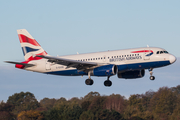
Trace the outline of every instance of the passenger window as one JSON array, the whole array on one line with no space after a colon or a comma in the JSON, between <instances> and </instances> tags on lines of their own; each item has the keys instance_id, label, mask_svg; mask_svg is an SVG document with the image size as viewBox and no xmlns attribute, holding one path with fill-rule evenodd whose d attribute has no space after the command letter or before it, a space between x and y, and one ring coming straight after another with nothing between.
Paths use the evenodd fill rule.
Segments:
<instances>
[{"instance_id":1,"label":"passenger window","mask_svg":"<svg viewBox=\"0 0 180 120\"><path fill-rule=\"evenodd\" d=\"M95 58L92 59L95 60Z\"/></svg>"},{"instance_id":2,"label":"passenger window","mask_svg":"<svg viewBox=\"0 0 180 120\"><path fill-rule=\"evenodd\" d=\"M105 57L104 58L105 60Z\"/></svg>"},{"instance_id":3,"label":"passenger window","mask_svg":"<svg viewBox=\"0 0 180 120\"><path fill-rule=\"evenodd\" d=\"M116 58L116 56L113 57Z\"/></svg>"}]
</instances>

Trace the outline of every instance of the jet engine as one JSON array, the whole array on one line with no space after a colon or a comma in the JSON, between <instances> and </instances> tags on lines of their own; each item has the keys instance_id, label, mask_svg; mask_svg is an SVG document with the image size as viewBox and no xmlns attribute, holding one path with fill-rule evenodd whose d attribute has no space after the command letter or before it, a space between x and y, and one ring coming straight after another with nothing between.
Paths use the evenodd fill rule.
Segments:
<instances>
[{"instance_id":1,"label":"jet engine","mask_svg":"<svg viewBox=\"0 0 180 120\"><path fill-rule=\"evenodd\" d=\"M117 72L117 66L115 65L103 65L105 66L101 66L93 69L92 73L91 71L92 75L97 76L111 76L116 74Z\"/></svg>"},{"instance_id":2,"label":"jet engine","mask_svg":"<svg viewBox=\"0 0 180 120\"><path fill-rule=\"evenodd\" d=\"M132 79L136 78L140 78L144 77L145 73L145 70L135 70L133 71L128 71L120 73L117 74L118 78Z\"/></svg>"}]
</instances>

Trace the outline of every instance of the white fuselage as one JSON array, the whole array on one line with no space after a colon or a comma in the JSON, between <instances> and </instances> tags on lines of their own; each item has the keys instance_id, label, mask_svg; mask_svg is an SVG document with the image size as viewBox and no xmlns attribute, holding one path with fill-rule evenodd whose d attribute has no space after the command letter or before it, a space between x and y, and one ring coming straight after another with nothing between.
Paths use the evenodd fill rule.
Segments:
<instances>
[{"instance_id":1,"label":"white fuselage","mask_svg":"<svg viewBox=\"0 0 180 120\"><path fill-rule=\"evenodd\" d=\"M80 54L65 56L61 56L58 58L63 58L70 59L78 61L84 61L98 63L103 65L112 64L117 65L118 67L118 72L132 70L137 70L154 68L161 67L171 64L171 63L175 62L176 58L172 55L168 53L161 53L161 51L165 51L165 50L160 48L154 47L147 47L145 48L138 48L132 49L118 50L112 51L100 52L84 54ZM27 70L44 73L50 74L63 75L87 75L87 73L82 73L78 74L73 72L67 72L70 71L75 70L77 71L78 70L72 67L68 68L66 66L54 63L48 62L48 60L46 59L41 59L39 60L30 61L29 63L35 64L37 65L33 67L29 67L25 68ZM159 54L156 53L159 51ZM154 52L149 52L152 51Z\"/></svg>"}]
</instances>

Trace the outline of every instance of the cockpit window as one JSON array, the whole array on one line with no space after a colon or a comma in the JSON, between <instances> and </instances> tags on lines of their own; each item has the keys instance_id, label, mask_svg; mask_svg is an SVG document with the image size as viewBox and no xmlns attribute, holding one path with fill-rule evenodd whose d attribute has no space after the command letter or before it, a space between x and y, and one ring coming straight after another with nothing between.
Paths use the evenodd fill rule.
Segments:
<instances>
[{"instance_id":1,"label":"cockpit window","mask_svg":"<svg viewBox=\"0 0 180 120\"><path fill-rule=\"evenodd\" d=\"M168 54L168 52L166 51L157 51L157 54L161 54L165 53Z\"/></svg>"},{"instance_id":2,"label":"cockpit window","mask_svg":"<svg viewBox=\"0 0 180 120\"><path fill-rule=\"evenodd\" d=\"M169 53L166 51L164 51L164 53Z\"/></svg>"}]
</instances>

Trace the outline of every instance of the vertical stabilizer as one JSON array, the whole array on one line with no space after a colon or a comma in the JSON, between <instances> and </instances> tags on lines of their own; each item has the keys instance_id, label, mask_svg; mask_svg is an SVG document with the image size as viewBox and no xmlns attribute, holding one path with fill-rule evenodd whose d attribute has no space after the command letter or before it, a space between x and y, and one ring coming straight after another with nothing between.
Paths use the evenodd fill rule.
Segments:
<instances>
[{"instance_id":1,"label":"vertical stabilizer","mask_svg":"<svg viewBox=\"0 0 180 120\"><path fill-rule=\"evenodd\" d=\"M24 56L25 60L28 61L39 59L42 59L40 58L34 57L37 55L47 55L46 51L44 51L44 50L34 38L30 35L26 29L19 29L21 30L17 30L18 35L22 49Z\"/></svg>"}]
</instances>

